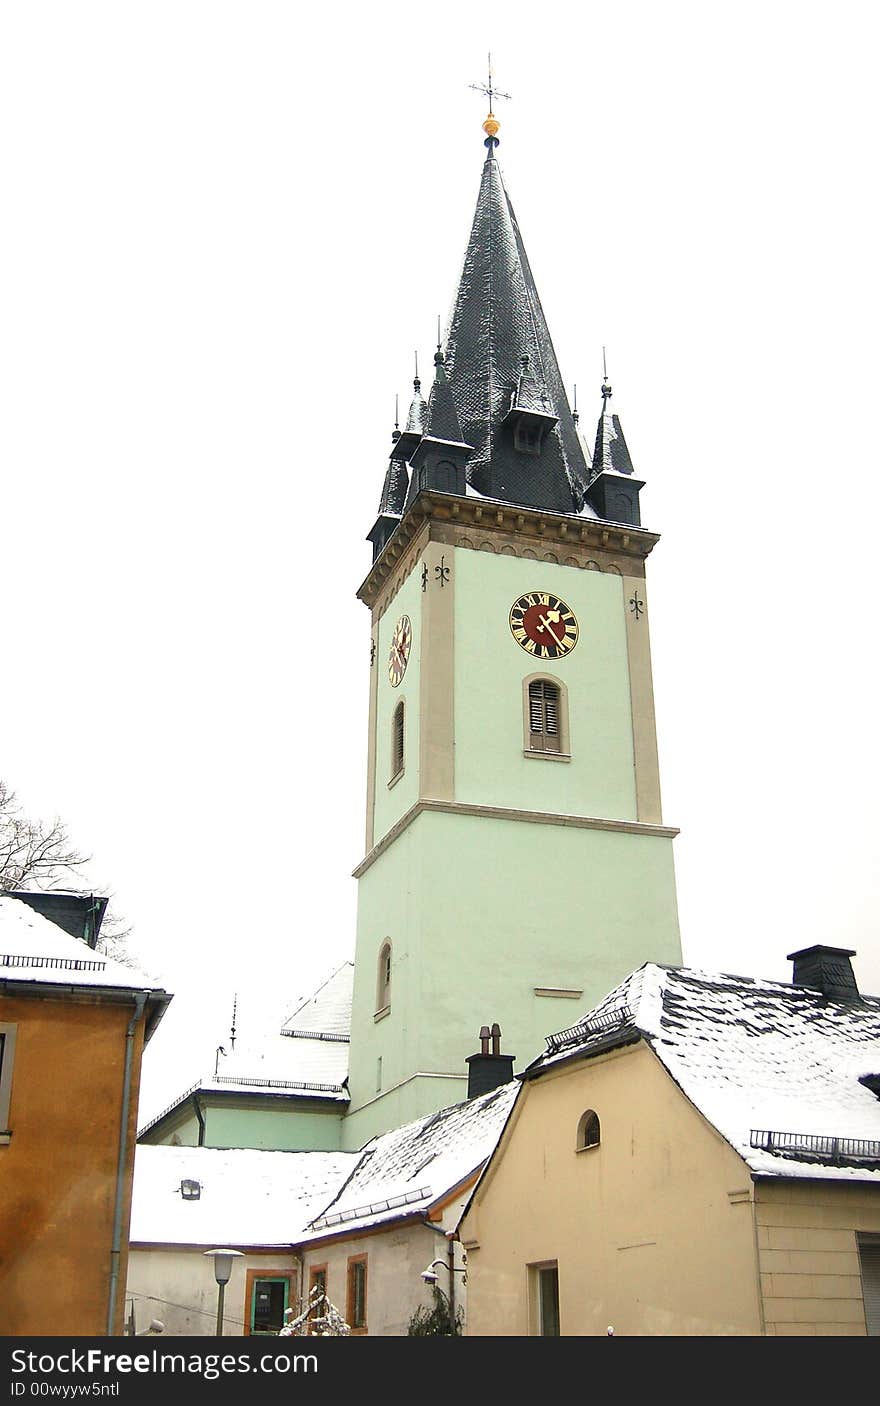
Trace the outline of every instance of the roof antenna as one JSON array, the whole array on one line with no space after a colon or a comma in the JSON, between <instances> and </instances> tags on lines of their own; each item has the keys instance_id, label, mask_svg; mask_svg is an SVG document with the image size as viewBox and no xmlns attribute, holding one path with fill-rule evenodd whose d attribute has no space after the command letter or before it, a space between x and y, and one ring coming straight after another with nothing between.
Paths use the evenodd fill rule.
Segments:
<instances>
[{"instance_id":1,"label":"roof antenna","mask_svg":"<svg viewBox=\"0 0 880 1406\"><path fill-rule=\"evenodd\" d=\"M575 426L577 426L579 422L579 415L577 407L577 387L575 382L573 389L573 407L572 416Z\"/></svg>"},{"instance_id":2,"label":"roof antenna","mask_svg":"<svg viewBox=\"0 0 880 1406\"><path fill-rule=\"evenodd\" d=\"M467 85L473 90L482 92L488 97L489 105L489 112L483 124L483 130L487 133L485 143L490 159L493 155L493 150L498 144L497 134L500 125L494 114L494 101L495 97L509 100L511 95L495 89L493 83L491 53L488 53L488 84L473 84Z\"/></svg>"}]
</instances>

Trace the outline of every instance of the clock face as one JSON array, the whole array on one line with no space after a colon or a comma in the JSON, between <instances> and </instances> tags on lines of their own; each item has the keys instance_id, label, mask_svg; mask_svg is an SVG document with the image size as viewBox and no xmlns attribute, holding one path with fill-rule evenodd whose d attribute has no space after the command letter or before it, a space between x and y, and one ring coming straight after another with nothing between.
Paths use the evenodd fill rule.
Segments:
<instances>
[{"instance_id":1,"label":"clock face","mask_svg":"<svg viewBox=\"0 0 880 1406\"><path fill-rule=\"evenodd\" d=\"M389 679L393 687L397 687L402 680L407 667L412 641L412 625L410 619L407 615L402 615L396 624L392 638L388 662L388 669Z\"/></svg>"},{"instance_id":2,"label":"clock face","mask_svg":"<svg viewBox=\"0 0 880 1406\"><path fill-rule=\"evenodd\" d=\"M556 659L566 656L575 646L579 636L579 626L574 613L564 601L551 593L541 592L530 592L518 598L511 608L509 618L510 629L519 646L536 659Z\"/></svg>"}]
</instances>

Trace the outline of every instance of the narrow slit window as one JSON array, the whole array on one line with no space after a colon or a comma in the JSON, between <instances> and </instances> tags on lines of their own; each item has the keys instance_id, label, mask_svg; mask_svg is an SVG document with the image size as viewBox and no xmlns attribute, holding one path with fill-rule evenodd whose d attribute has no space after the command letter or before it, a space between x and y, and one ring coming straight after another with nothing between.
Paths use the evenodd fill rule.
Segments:
<instances>
[{"instance_id":1,"label":"narrow slit window","mask_svg":"<svg viewBox=\"0 0 880 1406\"><path fill-rule=\"evenodd\" d=\"M386 941L382 946L379 956L377 980L376 1010L380 1011L390 1006L391 1002L392 952L391 943Z\"/></svg>"},{"instance_id":2,"label":"narrow slit window","mask_svg":"<svg viewBox=\"0 0 880 1406\"><path fill-rule=\"evenodd\" d=\"M404 765L405 730L404 711L404 704L402 700L397 705L394 712L392 730L392 780L402 772Z\"/></svg>"},{"instance_id":3,"label":"narrow slit window","mask_svg":"<svg viewBox=\"0 0 880 1406\"><path fill-rule=\"evenodd\" d=\"M534 750L560 753L560 691L558 686L548 680L534 680L529 685L528 695L530 747Z\"/></svg>"}]
</instances>

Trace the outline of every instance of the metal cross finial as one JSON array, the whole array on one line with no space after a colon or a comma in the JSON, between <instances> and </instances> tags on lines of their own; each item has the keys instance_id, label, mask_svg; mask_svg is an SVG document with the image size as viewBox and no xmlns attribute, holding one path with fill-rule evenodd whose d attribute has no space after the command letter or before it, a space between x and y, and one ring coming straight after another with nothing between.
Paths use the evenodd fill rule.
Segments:
<instances>
[{"instance_id":1,"label":"metal cross finial","mask_svg":"<svg viewBox=\"0 0 880 1406\"><path fill-rule=\"evenodd\" d=\"M493 112L493 103L495 97L509 100L511 95L495 89L493 85L493 80L491 58L491 53L488 54L488 84L473 84L467 85L473 90L482 92L488 97L489 103L489 112Z\"/></svg>"}]
</instances>

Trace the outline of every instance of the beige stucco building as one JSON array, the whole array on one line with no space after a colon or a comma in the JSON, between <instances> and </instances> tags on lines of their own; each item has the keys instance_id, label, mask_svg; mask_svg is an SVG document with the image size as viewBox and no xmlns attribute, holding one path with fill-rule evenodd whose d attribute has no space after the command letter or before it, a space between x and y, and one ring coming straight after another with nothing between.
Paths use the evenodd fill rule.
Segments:
<instances>
[{"instance_id":1,"label":"beige stucco building","mask_svg":"<svg viewBox=\"0 0 880 1406\"><path fill-rule=\"evenodd\" d=\"M845 953L800 965L794 986L645 966L576 1026L549 1040L547 1053L530 1068L505 1130L462 1219L460 1236L468 1255L468 1335L656 1335L860 1335L880 1333L880 1110L875 1073L880 1067L880 1001L822 986L831 965L850 967Z\"/></svg>"}]
</instances>

